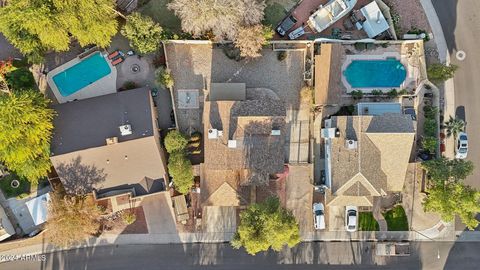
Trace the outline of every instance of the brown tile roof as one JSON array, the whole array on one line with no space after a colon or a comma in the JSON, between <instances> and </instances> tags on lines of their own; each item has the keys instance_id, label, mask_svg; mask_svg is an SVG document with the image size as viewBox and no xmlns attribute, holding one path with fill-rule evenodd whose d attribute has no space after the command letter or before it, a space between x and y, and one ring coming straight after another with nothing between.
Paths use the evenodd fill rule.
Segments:
<instances>
[{"instance_id":1,"label":"brown tile roof","mask_svg":"<svg viewBox=\"0 0 480 270\"><path fill-rule=\"evenodd\" d=\"M332 125L340 130L340 137L332 140L332 191L335 195L364 196L378 196L388 191L396 191L402 189L414 137L413 125L410 117L399 114L388 114L380 116L344 116L332 117ZM346 140L357 140L357 149L347 149Z\"/></svg>"}]
</instances>

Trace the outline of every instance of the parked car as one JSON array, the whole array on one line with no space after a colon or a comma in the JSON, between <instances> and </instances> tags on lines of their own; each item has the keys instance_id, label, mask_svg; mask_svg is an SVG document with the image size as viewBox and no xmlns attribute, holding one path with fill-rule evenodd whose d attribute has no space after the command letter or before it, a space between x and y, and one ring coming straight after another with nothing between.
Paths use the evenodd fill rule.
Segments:
<instances>
[{"instance_id":1,"label":"parked car","mask_svg":"<svg viewBox=\"0 0 480 270\"><path fill-rule=\"evenodd\" d=\"M460 132L457 137L455 149L456 155L455 157L458 159L464 159L467 157L468 151L468 138L466 133L464 132Z\"/></svg>"},{"instance_id":2,"label":"parked car","mask_svg":"<svg viewBox=\"0 0 480 270\"><path fill-rule=\"evenodd\" d=\"M288 31L294 26L297 21L297 19L292 15L290 15L284 19L278 26L276 30L280 36L285 36Z\"/></svg>"},{"instance_id":3,"label":"parked car","mask_svg":"<svg viewBox=\"0 0 480 270\"><path fill-rule=\"evenodd\" d=\"M346 230L350 232L354 232L357 231L358 215L358 210L356 206L346 206L345 221L346 226Z\"/></svg>"},{"instance_id":4,"label":"parked car","mask_svg":"<svg viewBox=\"0 0 480 270\"><path fill-rule=\"evenodd\" d=\"M313 205L314 223L314 225L315 229L320 230L326 229L325 228L325 224L324 205L321 203L316 203L314 204Z\"/></svg>"},{"instance_id":5,"label":"parked car","mask_svg":"<svg viewBox=\"0 0 480 270\"><path fill-rule=\"evenodd\" d=\"M305 27L301 26L300 27L294 30L288 35L289 39L293 40L296 39L305 34L304 28Z\"/></svg>"}]
</instances>

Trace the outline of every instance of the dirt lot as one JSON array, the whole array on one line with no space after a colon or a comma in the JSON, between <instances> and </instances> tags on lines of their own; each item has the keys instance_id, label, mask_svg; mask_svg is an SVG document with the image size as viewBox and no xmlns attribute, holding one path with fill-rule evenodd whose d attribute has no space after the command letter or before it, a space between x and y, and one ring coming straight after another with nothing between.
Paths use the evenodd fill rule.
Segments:
<instances>
[{"instance_id":1,"label":"dirt lot","mask_svg":"<svg viewBox=\"0 0 480 270\"><path fill-rule=\"evenodd\" d=\"M413 27L431 32L431 29L424 11L419 0L383 0L393 10L392 15L392 17L395 12L400 17L399 24L401 29L404 34Z\"/></svg>"}]
</instances>

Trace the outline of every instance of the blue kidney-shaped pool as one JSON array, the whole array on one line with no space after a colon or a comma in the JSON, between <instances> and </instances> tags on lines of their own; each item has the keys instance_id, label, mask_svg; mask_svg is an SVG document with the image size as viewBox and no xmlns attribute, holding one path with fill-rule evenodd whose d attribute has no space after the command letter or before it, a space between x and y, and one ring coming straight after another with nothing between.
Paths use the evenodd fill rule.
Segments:
<instances>
[{"instance_id":1,"label":"blue kidney-shaped pool","mask_svg":"<svg viewBox=\"0 0 480 270\"><path fill-rule=\"evenodd\" d=\"M406 70L403 64L398 60L394 58L388 58L385 60L353 60L344 71L343 74L352 88L394 88L399 87L404 81L406 77Z\"/></svg>"},{"instance_id":2,"label":"blue kidney-shaped pool","mask_svg":"<svg viewBox=\"0 0 480 270\"><path fill-rule=\"evenodd\" d=\"M52 78L59 91L61 95L65 97L70 95L76 92L102 78L106 76L111 73L111 69L106 60L99 51L82 60L78 63L63 71L57 74Z\"/></svg>"}]
</instances>

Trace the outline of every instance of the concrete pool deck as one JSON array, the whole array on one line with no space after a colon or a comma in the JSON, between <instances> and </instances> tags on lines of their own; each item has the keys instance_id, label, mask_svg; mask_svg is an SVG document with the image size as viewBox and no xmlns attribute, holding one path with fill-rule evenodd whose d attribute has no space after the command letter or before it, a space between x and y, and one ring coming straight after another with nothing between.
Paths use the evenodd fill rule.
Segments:
<instances>
[{"instance_id":1,"label":"concrete pool deck","mask_svg":"<svg viewBox=\"0 0 480 270\"><path fill-rule=\"evenodd\" d=\"M406 55L402 55L398 52L384 52L383 54L373 55L366 54L346 55L342 65L341 74L341 80L348 94L354 90L360 90L365 93L369 93L374 90L378 90L389 91L392 89L396 89L398 91L402 89L416 87L419 75L417 68L411 65ZM394 58L398 60L402 63L405 68L406 72L406 77L402 84L398 87L387 87L357 88L352 88L344 75L344 72L351 63L356 60L385 60L388 58Z\"/></svg>"},{"instance_id":2,"label":"concrete pool deck","mask_svg":"<svg viewBox=\"0 0 480 270\"><path fill-rule=\"evenodd\" d=\"M66 96L62 96L57 86L53 80L54 76L81 62L83 60L77 57L68 62L54 69L47 74L47 81L55 97L59 103L64 103L75 100L79 100L108 94L117 92L116 91L117 71L116 67L112 66L110 62L106 59L106 61L110 68L111 72L107 75L87 86L70 95ZM106 52L100 52L104 58L106 58ZM88 57L92 55L98 51L93 51Z\"/></svg>"}]
</instances>

